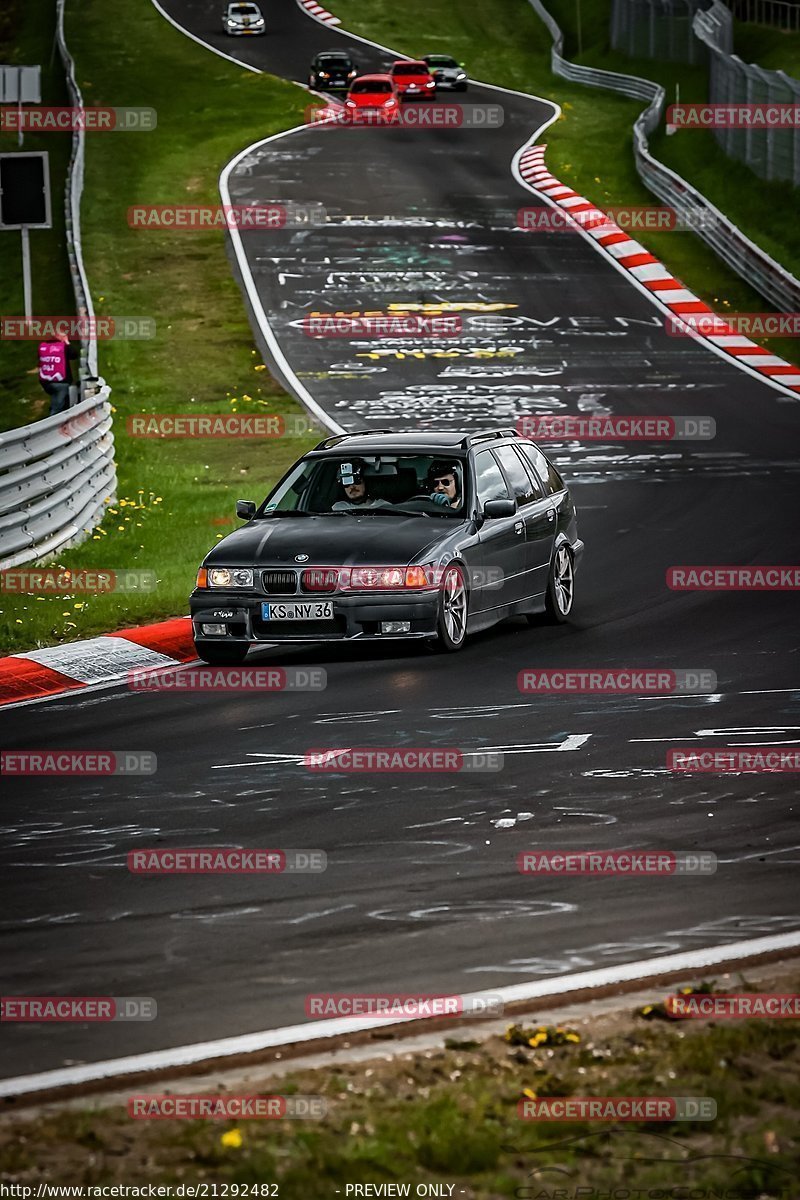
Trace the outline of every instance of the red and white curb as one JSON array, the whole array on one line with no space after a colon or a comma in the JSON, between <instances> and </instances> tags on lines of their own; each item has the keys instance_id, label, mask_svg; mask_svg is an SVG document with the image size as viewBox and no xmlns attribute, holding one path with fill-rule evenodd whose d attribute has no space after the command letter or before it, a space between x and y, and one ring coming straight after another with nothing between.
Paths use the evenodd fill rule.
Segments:
<instances>
[{"instance_id":1,"label":"red and white curb","mask_svg":"<svg viewBox=\"0 0 800 1200\"><path fill-rule=\"evenodd\" d=\"M514 164L519 177L531 190L538 192L571 216L587 221L588 228L576 222L577 230L591 239L596 247L613 259L617 267L627 272L656 302L677 319L697 317L715 318L715 333L708 333L686 326L688 336L709 343L720 356L729 358L764 378L772 385L800 395L800 369L727 326L724 317L717 314L673 276L661 262L587 199L553 176L545 164L546 145L527 145L518 152Z\"/></svg>"},{"instance_id":2,"label":"red and white curb","mask_svg":"<svg viewBox=\"0 0 800 1200\"><path fill-rule=\"evenodd\" d=\"M336 25L340 24L340 19L328 11L314 0L298 0L298 2L303 9L316 19L328 25Z\"/></svg>"},{"instance_id":3,"label":"red and white curb","mask_svg":"<svg viewBox=\"0 0 800 1200\"><path fill-rule=\"evenodd\" d=\"M197 660L190 617L182 617L151 625L9 656L0 660L0 706L28 702L71 692L94 685L124 679L131 670L163 668Z\"/></svg>"}]
</instances>

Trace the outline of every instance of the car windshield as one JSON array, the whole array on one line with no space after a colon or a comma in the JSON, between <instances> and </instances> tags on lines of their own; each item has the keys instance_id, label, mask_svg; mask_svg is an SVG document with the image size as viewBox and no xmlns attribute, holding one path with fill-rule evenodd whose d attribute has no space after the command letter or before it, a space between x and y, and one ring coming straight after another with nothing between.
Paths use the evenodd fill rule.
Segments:
<instances>
[{"instance_id":1,"label":"car windshield","mask_svg":"<svg viewBox=\"0 0 800 1200\"><path fill-rule=\"evenodd\" d=\"M370 82L372 81L356 81L351 88L351 93L366 94L376 94L381 95L391 93L391 86L388 82L382 81Z\"/></svg>"},{"instance_id":2,"label":"car windshield","mask_svg":"<svg viewBox=\"0 0 800 1200\"><path fill-rule=\"evenodd\" d=\"M423 63L402 63L394 66L391 72L395 75L416 75L428 73L427 64Z\"/></svg>"},{"instance_id":3,"label":"car windshield","mask_svg":"<svg viewBox=\"0 0 800 1200\"><path fill-rule=\"evenodd\" d=\"M259 10L255 5L249 4L237 4L230 7L229 11L232 16L255 16L259 15Z\"/></svg>"},{"instance_id":4,"label":"car windshield","mask_svg":"<svg viewBox=\"0 0 800 1200\"><path fill-rule=\"evenodd\" d=\"M429 454L395 454L382 452L358 456L336 456L314 457L302 460L267 498L258 514L262 517L296 514L422 515L447 518L464 516L464 460Z\"/></svg>"},{"instance_id":5,"label":"car windshield","mask_svg":"<svg viewBox=\"0 0 800 1200\"><path fill-rule=\"evenodd\" d=\"M318 65L321 69L332 70L349 70L351 65L350 60L340 57L322 57L318 60Z\"/></svg>"},{"instance_id":6,"label":"car windshield","mask_svg":"<svg viewBox=\"0 0 800 1200\"><path fill-rule=\"evenodd\" d=\"M444 67L451 67L455 68L459 65L454 59L448 56L440 55L430 55L427 60L429 66Z\"/></svg>"}]
</instances>

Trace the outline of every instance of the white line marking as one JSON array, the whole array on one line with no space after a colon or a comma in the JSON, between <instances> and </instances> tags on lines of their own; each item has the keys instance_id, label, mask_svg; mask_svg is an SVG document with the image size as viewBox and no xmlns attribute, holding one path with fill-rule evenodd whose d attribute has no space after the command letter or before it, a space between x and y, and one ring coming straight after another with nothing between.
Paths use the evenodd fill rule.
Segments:
<instances>
[{"instance_id":1,"label":"white line marking","mask_svg":"<svg viewBox=\"0 0 800 1200\"><path fill-rule=\"evenodd\" d=\"M300 381L290 365L279 344L268 318L251 272L250 265L243 247L240 230L233 226L229 232L247 294L260 329L273 357L284 376L290 389L298 400L333 434L345 433L344 427L333 420ZM312 127L300 126L275 134L251 144L233 158L223 169L219 178L219 189L224 204L231 205L228 181L231 173L243 158L270 142L302 132L308 133Z\"/></svg>"},{"instance_id":2,"label":"white line marking","mask_svg":"<svg viewBox=\"0 0 800 1200\"><path fill-rule=\"evenodd\" d=\"M242 68L258 74L263 73L260 69L223 52L209 43L204 41L189 31L173 19L157 0L150 0L157 10L173 27L195 43Z\"/></svg>"},{"instance_id":3,"label":"white line marking","mask_svg":"<svg viewBox=\"0 0 800 1200\"><path fill-rule=\"evenodd\" d=\"M45 1090L116 1078L147 1071L166 1071L192 1064L275 1048L400 1024L409 1025L416 1019L387 1018L341 1018L312 1022L140 1054L102 1062L72 1066L0 1081L0 1098L27 1095ZM578 990L602 988L659 975L687 973L719 965L731 960L747 959L769 953L800 949L800 930L729 944L688 951L572 974L491 989L504 1003L521 1002L549 996L559 997ZM486 989L464 998L465 1002L486 994Z\"/></svg>"}]
</instances>

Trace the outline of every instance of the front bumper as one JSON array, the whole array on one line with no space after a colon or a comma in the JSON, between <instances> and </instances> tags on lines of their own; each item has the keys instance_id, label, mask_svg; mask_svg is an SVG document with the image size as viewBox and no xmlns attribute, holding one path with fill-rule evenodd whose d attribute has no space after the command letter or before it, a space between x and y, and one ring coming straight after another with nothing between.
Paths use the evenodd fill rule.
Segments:
<instances>
[{"instance_id":1,"label":"front bumper","mask_svg":"<svg viewBox=\"0 0 800 1200\"><path fill-rule=\"evenodd\" d=\"M195 640L230 644L343 642L357 640L387 641L435 637L437 630L439 592L435 589L421 589L404 593L310 594L287 596L243 595L229 592L209 594L208 588L191 594L190 609ZM262 602L296 602L332 600L334 618L315 621L263 621L260 616ZM409 622L409 631L402 633L381 633L381 622ZM202 632L201 624L225 624L227 633L211 635Z\"/></svg>"},{"instance_id":2,"label":"front bumper","mask_svg":"<svg viewBox=\"0 0 800 1200\"><path fill-rule=\"evenodd\" d=\"M265 34L266 30L264 26L258 27L234 27L230 28L226 26L224 31L230 36L257 36Z\"/></svg>"}]
</instances>

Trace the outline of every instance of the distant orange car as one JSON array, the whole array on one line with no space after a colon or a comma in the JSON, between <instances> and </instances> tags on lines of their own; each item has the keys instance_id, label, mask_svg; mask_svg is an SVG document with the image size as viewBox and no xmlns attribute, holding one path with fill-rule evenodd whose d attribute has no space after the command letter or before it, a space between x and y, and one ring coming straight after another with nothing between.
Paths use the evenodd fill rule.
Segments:
<instances>
[{"instance_id":1,"label":"distant orange car","mask_svg":"<svg viewBox=\"0 0 800 1200\"><path fill-rule=\"evenodd\" d=\"M345 103L346 114L356 124L359 120L368 121L392 122L397 119L399 111L399 97L392 78L389 74L373 74L359 76L350 86Z\"/></svg>"},{"instance_id":2,"label":"distant orange car","mask_svg":"<svg viewBox=\"0 0 800 1200\"><path fill-rule=\"evenodd\" d=\"M391 67L391 75L398 93L402 99L421 98L433 98L436 93L436 81L431 74L426 61L397 60Z\"/></svg>"}]
</instances>

